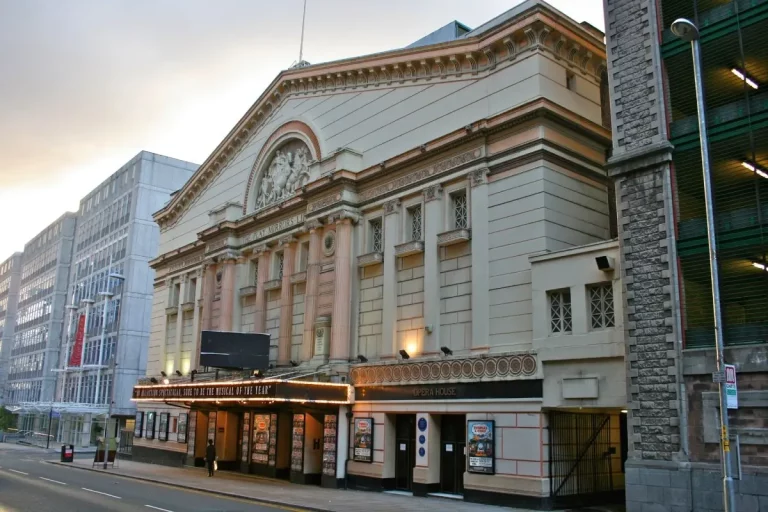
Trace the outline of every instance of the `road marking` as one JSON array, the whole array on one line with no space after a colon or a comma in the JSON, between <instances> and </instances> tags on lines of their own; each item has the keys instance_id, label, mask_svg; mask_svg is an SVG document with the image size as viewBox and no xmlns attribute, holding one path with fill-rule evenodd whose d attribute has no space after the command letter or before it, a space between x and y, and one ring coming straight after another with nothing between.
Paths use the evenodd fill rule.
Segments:
<instances>
[{"instance_id":1,"label":"road marking","mask_svg":"<svg viewBox=\"0 0 768 512\"><path fill-rule=\"evenodd\" d=\"M81 488L84 490L88 492L94 493L107 496L113 498L118 499L122 499L121 497L102 492L86 488Z\"/></svg>"},{"instance_id":2,"label":"road marking","mask_svg":"<svg viewBox=\"0 0 768 512\"><path fill-rule=\"evenodd\" d=\"M41 479L46 481L51 482L62 485L67 485L66 483L59 481L43 477L38 477Z\"/></svg>"},{"instance_id":3,"label":"road marking","mask_svg":"<svg viewBox=\"0 0 768 512\"><path fill-rule=\"evenodd\" d=\"M173 512L167 509L157 507L150 505L145 505L145 507L146 507L163 512Z\"/></svg>"},{"instance_id":4,"label":"road marking","mask_svg":"<svg viewBox=\"0 0 768 512\"><path fill-rule=\"evenodd\" d=\"M9 471L20 474L29 476L28 475L28 473L12 469L9 469Z\"/></svg>"}]
</instances>

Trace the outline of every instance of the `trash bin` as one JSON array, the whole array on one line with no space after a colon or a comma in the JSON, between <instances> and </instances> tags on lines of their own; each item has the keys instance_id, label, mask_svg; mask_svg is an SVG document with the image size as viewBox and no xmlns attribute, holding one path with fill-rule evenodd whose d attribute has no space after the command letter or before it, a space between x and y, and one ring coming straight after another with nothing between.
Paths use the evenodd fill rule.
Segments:
<instances>
[{"instance_id":1,"label":"trash bin","mask_svg":"<svg viewBox=\"0 0 768 512\"><path fill-rule=\"evenodd\" d=\"M74 446L70 444L71 445L62 445L61 450L61 462L73 462L74 456Z\"/></svg>"}]
</instances>

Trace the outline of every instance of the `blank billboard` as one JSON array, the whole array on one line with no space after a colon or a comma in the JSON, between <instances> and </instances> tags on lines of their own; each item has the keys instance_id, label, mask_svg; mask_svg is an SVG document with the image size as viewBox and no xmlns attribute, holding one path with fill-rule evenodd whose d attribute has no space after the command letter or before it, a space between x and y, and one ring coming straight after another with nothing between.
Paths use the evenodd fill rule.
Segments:
<instances>
[{"instance_id":1,"label":"blank billboard","mask_svg":"<svg viewBox=\"0 0 768 512\"><path fill-rule=\"evenodd\" d=\"M200 365L213 368L238 369L255 369L264 370L268 369L270 338L270 334L211 331L203 330L201 334L201 344Z\"/></svg>"}]
</instances>

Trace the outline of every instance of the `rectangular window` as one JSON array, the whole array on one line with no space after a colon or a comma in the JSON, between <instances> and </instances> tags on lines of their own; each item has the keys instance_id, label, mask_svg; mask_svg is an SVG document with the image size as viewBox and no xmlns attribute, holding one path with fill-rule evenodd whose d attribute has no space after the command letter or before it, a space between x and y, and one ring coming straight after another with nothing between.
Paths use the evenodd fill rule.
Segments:
<instances>
[{"instance_id":1,"label":"rectangular window","mask_svg":"<svg viewBox=\"0 0 768 512\"><path fill-rule=\"evenodd\" d=\"M468 228L468 208L466 190L451 194L451 204L453 227L455 229L464 229Z\"/></svg>"},{"instance_id":2,"label":"rectangular window","mask_svg":"<svg viewBox=\"0 0 768 512\"><path fill-rule=\"evenodd\" d=\"M258 278L259 264L258 259L254 259L250 261L249 285L256 286L258 285Z\"/></svg>"},{"instance_id":3,"label":"rectangular window","mask_svg":"<svg viewBox=\"0 0 768 512\"><path fill-rule=\"evenodd\" d=\"M303 242L300 247L300 251L299 272L303 272L307 271L308 264L309 246L309 242Z\"/></svg>"},{"instance_id":4,"label":"rectangular window","mask_svg":"<svg viewBox=\"0 0 768 512\"><path fill-rule=\"evenodd\" d=\"M178 304L178 303L180 296L180 283L173 283L173 287L171 291L170 304L171 307L179 305Z\"/></svg>"},{"instance_id":5,"label":"rectangular window","mask_svg":"<svg viewBox=\"0 0 768 512\"><path fill-rule=\"evenodd\" d=\"M407 212L408 216L407 219L410 238L411 241L418 241L422 240L423 233L422 226L422 211L421 204L408 209Z\"/></svg>"},{"instance_id":6,"label":"rectangular window","mask_svg":"<svg viewBox=\"0 0 768 512\"><path fill-rule=\"evenodd\" d=\"M284 265L284 253L282 252L277 253L276 269L277 279L282 279L283 275Z\"/></svg>"},{"instance_id":7,"label":"rectangular window","mask_svg":"<svg viewBox=\"0 0 768 512\"><path fill-rule=\"evenodd\" d=\"M382 219L378 218L369 221L369 226L370 252L383 252L383 232Z\"/></svg>"},{"instance_id":8,"label":"rectangular window","mask_svg":"<svg viewBox=\"0 0 768 512\"><path fill-rule=\"evenodd\" d=\"M592 329L603 329L615 326L613 294L612 283L606 283L590 287L588 291L590 303L590 319Z\"/></svg>"},{"instance_id":9,"label":"rectangular window","mask_svg":"<svg viewBox=\"0 0 768 512\"><path fill-rule=\"evenodd\" d=\"M572 322L571 299L570 290L561 290L549 292L549 301L550 311L551 331L555 334L568 333L572 332Z\"/></svg>"},{"instance_id":10,"label":"rectangular window","mask_svg":"<svg viewBox=\"0 0 768 512\"><path fill-rule=\"evenodd\" d=\"M187 289L187 297L186 302L194 302L196 296L197 282L197 278L190 278Z\"/></svg>"}]
</instances>

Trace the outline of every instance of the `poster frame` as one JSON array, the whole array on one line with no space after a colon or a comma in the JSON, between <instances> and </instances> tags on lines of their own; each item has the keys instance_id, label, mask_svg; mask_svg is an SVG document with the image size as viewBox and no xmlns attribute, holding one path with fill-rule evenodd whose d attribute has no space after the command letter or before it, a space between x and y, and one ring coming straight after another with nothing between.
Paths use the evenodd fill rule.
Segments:
<instances>
[{"instance_id":1,"label":"poster frame","mask_svg":"<svg viewBox=\"0 0 768 512\"><path fill-rule=\"evenodd\" d=\"M373 417L354 417L353 439L353 445L352 460L365 463L373 463L374 456L375 434L375 425ZM357 451L359 449L364 449L358 442L358 434L360 430L359 424L363 422L370 422L370 456L367 457L363 456L358 456Z\"/></svg>"},{"instance_id":2,"label":"poster frame","mask_svg":"<svg viewBox=\"0 0 768 512\"><path fill-rule=\"evenodd\" d=\"M466 455L467 472L471 473L487 475L495 475L495 455L496 451L495 440L495 420L467 420L466 442L467 456ZM490 458L490 468L478 468L477 466L473 467L471 464L470 446L472 437L472 427L476 424L485 424L491 433L491 439L492 451L490 457L481 457L484 458Z\"/></svg>"},{"instance_id":3,"label":"poster frame","mask_svg":"<svg viewBox=\"0 0 768 512\"><path fill-rule=\"evenodd\" d=\"M137 411L135 417L134 434L134 438L139 438L143 437L144 420L145 416L144 411Z\"/></svg>"},{"instance_id":4,"label":"poster frame","mask_svg":"<svg viewBox=\"0 0 768 512\"><path fill-rule=\"evenodd\" d=\"M177 443L186 443L187 439L189 419L189 413L180 413L178 418L177 429Z\"/></svg>"}]
</instances>

